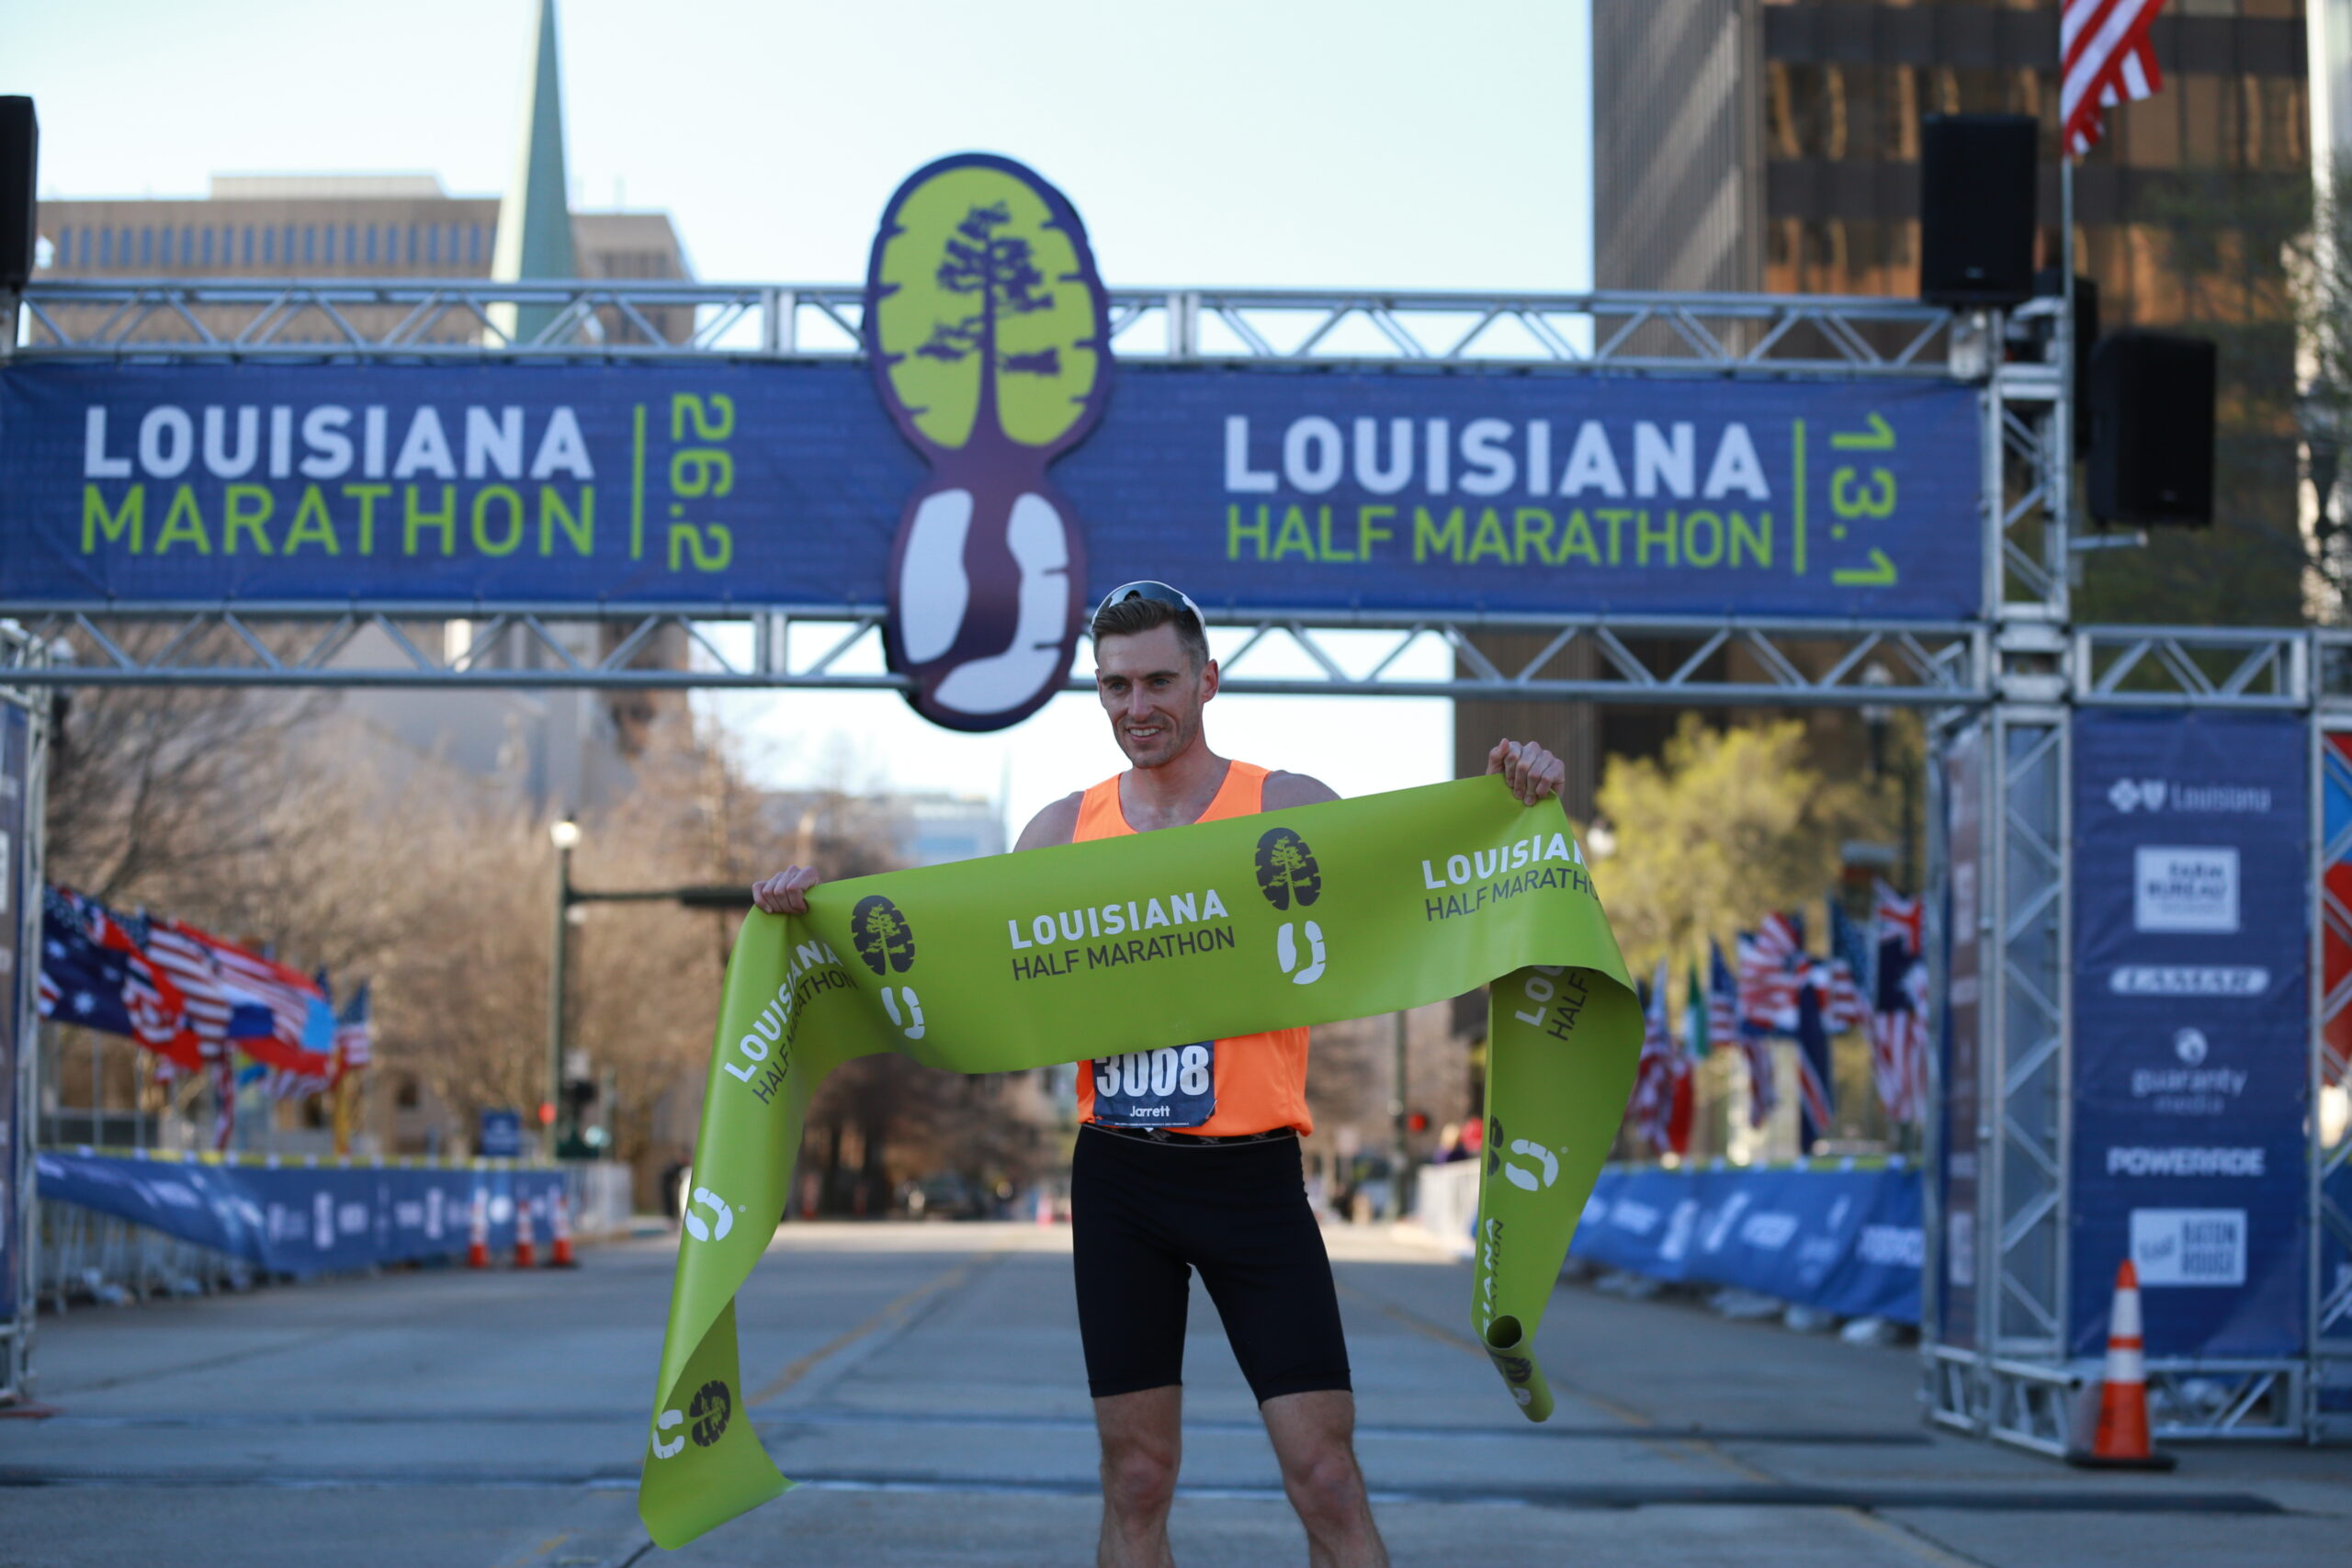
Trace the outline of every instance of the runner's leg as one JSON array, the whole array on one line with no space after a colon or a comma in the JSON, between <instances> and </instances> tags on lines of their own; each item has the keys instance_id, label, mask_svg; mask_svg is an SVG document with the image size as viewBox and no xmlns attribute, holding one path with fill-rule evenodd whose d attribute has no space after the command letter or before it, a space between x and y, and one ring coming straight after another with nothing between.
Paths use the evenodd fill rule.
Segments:
<instances>
[{"instance_id":1,"label":"runner's leg","mask_svg":"<svg viewBox=\"0 0 2352 1568\"><path fill-rule=\"evenodd\" d=\"M1285 1490L1306 1531L1311 1568L1386 1568L1389 1561L1373 1518L1364 1484L1351 1445L1355 1409L1351 1392L1329 1390L1280 1395L1264 1401L1260 1409L1278 1457Z\"/></svg>"},{"instance_id":2,"label":"runner's leg","mask_svg":"<svg viewBox=\"0 0 2352 1568\"><path fill-rule=\"evenodd\" d=\"M1104 1505L1097 1559L1098 1568L1172 1568L1173 1558L1166 1529L1181 1461L1181 1386L1168 1386L1094 1400L1102 1451L1101 1471Z\"/></svg>"},{"instance_id":3,"label":"runner's leg","mask_svg":"<svg viewBox=\"0 0 2352 1568\"><path fill-rule=\"evenodd\" d=\"M1181 1456L1181 1378L1191 1274L1164 1223L1169 1161L1195 1156L1154 1148L1094 1130L1080 1131L1072 1170L1073 1265L1080 1326L1101 1442L1104 1509L1097 1557L1103 1568L1166 1568L1173 1562L1165 1531Z\"/></svg>"}]
</instances>

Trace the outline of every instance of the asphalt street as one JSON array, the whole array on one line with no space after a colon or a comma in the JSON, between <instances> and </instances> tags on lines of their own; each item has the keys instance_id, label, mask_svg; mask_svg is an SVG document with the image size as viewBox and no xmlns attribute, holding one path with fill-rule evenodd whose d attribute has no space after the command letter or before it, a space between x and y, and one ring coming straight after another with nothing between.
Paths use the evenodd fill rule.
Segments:
<instances>
[{"instance_id":1,"label":"asphalt street","mask_svg":"<svg viewBox=\"0 0 2352 1568\"><path fill-rule=\"evenodd\" d=\"M675 1248L667 1239L592 1247L572 1273L438 1270L72 1314L42 1321L37 1394L61 1414L0 1421L0 1563L55 1567L616 1568L623 1564L1082 1564L1092 1562L1094 1451L1069 1284L1066 1228L943 1224L787 1226L738 1303L748 1402L766 1445L798 1489L672 1555L651 1548L634 1517L634 1489ZM2264 1567L2344 1562L2352 1552L2352 1453L2268 1448L2192 1449L2173 1475L2091 1475L1922 1429L1916 1414L1917 1355L1718 1319L1692 1304L1627 1301L1570 1284L1557 1292L1541 1342L1559 1410L1544 1427L1525 1423L1467 1336L1467 1266L1386 1235L1341 1230L1331 1236L1360 1401L1360 1450L1396 1562L1502 1568L1572 1563L1756 1565L2228 1563ZM1188 1350L1184 1483L1171 1529L1180 1562L1296 1563L1306 1549L1213 1308L1196 1288Z\"/></svg>"}]
</instances>

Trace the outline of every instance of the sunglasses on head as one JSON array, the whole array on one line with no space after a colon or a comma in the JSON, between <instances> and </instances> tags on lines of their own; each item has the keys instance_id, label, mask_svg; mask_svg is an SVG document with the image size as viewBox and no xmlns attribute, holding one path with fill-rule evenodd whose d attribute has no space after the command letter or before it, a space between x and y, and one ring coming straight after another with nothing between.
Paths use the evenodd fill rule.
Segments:
<instances>
[{"instance_id":1,"label":"sunglasses on head","mask_svg":"<svg viewBox=\"0 0 2352 1568\"><path fill-rule=\"evenodd\" d=\"M1159 602L1181 609L1193 616L1197 626L1205 631L1205 617L1197 604L1180 590L1167 583L1153 580L1139 580L1118 586L1109 592L1099 604L1092 618L1096 619L1114 605L1137 598Z\"/></svg>"}]
</instances>

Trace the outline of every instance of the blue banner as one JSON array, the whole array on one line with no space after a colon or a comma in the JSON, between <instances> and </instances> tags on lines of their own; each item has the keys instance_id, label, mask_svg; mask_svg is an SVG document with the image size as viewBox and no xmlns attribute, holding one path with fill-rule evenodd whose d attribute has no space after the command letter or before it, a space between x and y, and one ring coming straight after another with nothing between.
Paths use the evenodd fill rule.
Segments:
<instances>
[{"instance_id":1,"label":"blue banner","mask_svg":"<svg viewBox=\"0 0 2352 1568\"><path fill-rule=\"evenodd\" d=\"M2104 1351L2113 1277L2124 1258L2133 1259L2143 1296L2146 1351L2153 1356L2250 1357L2299 1355L2304 1347L2310 976L2308 733L2294 716L2092 711L2074 720L2075 987L2071 1351L2087 1357Z\"/></svg>"},{"instance_id":2,"label":"blue banner","mask_svg":"<svg viewBox=\"0 0 2352 1568\"><path fill-rule=\"evenodd\" d=\"M0 372L0 602L464 601L705 604L882 603L902 510L927 471L879 404L864 364L693 366L32 366ZM1081 519L1093 594L1136 576L1166 576L1209 604L1229 607L1968 618L1982 609L1979 429L1973 390L1962 385L1556 376L1306 373L1124 365L1099 428L1053 469Z\"/></svg>"},{"instance_id":3,"label":"blue banner","mask_svg":"<svg viewBox=\"0 0 2352 1568\"><path fill-rule=\"evenodd\" d=\"M1896 1161L1883 1167L1709 1168L1612 1168L1603 1172L1576 1232L1571 1256L1664 1280L1736 1286L1843 1316L1872 1315L1918 1324L1924 1246L1918 1173Z\"/></svg>"},{"instance_id":4,"label":"blue banner","mask_svg":"<svg viewBox=\"0 0 2352 1568\"><path fill-rule=\"evenodd\" d=\"M18 1035L28 998L27 987L37 984L39 958L20 950L28 910L26 818L30 761L30 725L26 710L13 704L0 704L0 1324L13 1320L17 1313L25 1253L20 1234L19 1182L28 1174L24 1111L17 1094L20 1055L28 1043Z\"/></svg>"},{"instance_id":5,"label":"blue banner","mask_svg":"<svg viewBox=\"0 0 2352 1568\"><path fill-rule=\"evenodd\" d=\"M549 1242L552 1196L569 1179L562 1169L490 1165L430 1167L331 1163L257 1165L129 1157L45 1148L36 1156L40 1198L99 1211L243 1259L265 1272L299 1276L358 1269L383 1264L460 1257L468 1250L474 1194L484 1194L492 1256L512 1255L519 1204L530 1207L539 1247Z\"/></svg>"}]
</instances>

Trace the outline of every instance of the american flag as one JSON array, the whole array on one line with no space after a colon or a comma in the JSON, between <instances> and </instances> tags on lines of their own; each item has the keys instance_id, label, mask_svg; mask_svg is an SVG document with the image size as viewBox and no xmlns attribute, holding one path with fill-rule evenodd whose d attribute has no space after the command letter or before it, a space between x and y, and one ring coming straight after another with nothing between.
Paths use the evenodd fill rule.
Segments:
<instances>
[{"instance_id":1,"label":"american flag","mask_svg":"<svg viewBox=\"0 0 2352 1568\"><path fill-rule=\"evenodd\" d=\"M1732 1042L1738 1034L1738 997L1736 981L1717 943L1711 940L1709 944L1710 977L1706 1001L1708 1038L1713 1045Z\"/></svg>"},{"instance_id":2,"label":"american flag","mask_svg":"<svg viewBox=\"0 0 2352 1568\"><path fill-rule=\"evenodd\" d=\"M1668 1022L1668 964L1661 959L1645 1008L1645 1031L1627 1120L1654 1152L1681 1154L1688 1149L1691 1103L1690 1058L1678 1047Z\"/></svg>"},{"instance_id":3,"label":"american flag","mask_svg":"<svg viewBox=\"0 0 2352 1568\"><path fill-rule=\"evenodd\" d=\"M196 1058L180 1048L185 1000L171 980L153 965L139 942L135 922L127 923L97 902L63 886L44 888L42 964L36 989L40 1015L124 1035L171 1061L193 1067Z\"/></svg>"},{"instance_id":4,"label":"american flag","mask_svg":"<svg viewBox=\"0 0 2352 1568\"><path fill-rule=\"evenodd\" d=\"M1767 916L1755 932L1736 935L1738 1009L1741 1023L1770 1032L1788 1033L1795 1029L1798 970L1804 954L1802 917L1793 913L1776 913Z\"/></svg>"},{"instance_id":5,"label":"american flag","mask_svg":"<svg viewBox=\"0 0 2352 1568\"><path fill-rule=\"evenodd\" d=\"M334 1077L338 1080L346 1074L368 1067L372 1056L372 1010L369 983L363 981L351 995L338 1015L334 1038Z\"/></svg>"},{"instance_id":6,"label":"american flag","mask_svg":"<svg viewBox=\"0 0 2352 1568\"><path fill-rule=\"evenodd\" d=\"M1876 887L1873 924L1878 953L1871 1031L1873 1073L1878 1092L1891 1118L1898 1122L1917 1122L1927 1104L1928 976L1924 956L1923 904L1918 897L1905 898L1882 882Z\"/></svg>"},{"instance_id":7,"label":"american flag","mask_svg":"<svg viewBox=\"0 0 2352 1568\"><path fill-rule=\"evenodd\" d=\"M1832 1032L1865 1028L1871 1018L1871 1001L1876 992L1876 959L1861 931L1833 896L1828 901L1832 958L1823 966L1826 972L1822 981L1824 1026Z\"/></svg>"},{"instance_id":8,"label":"american flag","mask_svg":"<svg viewBox=\"0 0 2352 1568\"><path fill-rule=\"evenodd\" d=\"M150 919L147 922L147 950L153 963L170 978L185 998L186 1029L195 1037L201 1059L218 1061L226 1057L226 1031L231 1010L209 949L198 939L201 935L172 919Z\"/></svg>"},{"instance_id":9,"label":"american flag","mask_svg":"<svg viewBox=\"0 0 2352 1568\"><path fill-rule=\"evenodd\" d=\"M2103 107L2151 96L2163 85L2149 31L2163 0L2064 0L2061 25L2063 71L2061 109L2065 147L2077 157L2086 156L2101 138Z\"/></svg>"},{"instance_id":10,"label":"american flag","mask_svg":"<svg viewBox=\"0 0 2352 1568\"><path fill-rule=\"evenodd\" d=\"M229 1013L225 1033L249 1056L303 1080L324 1083L331 1074L327 1050L332 1042L332 1019L320 986L300 972L193 927L182 925L179 931L203 947L212 962Z\"/></svg>"}]
</instances>

